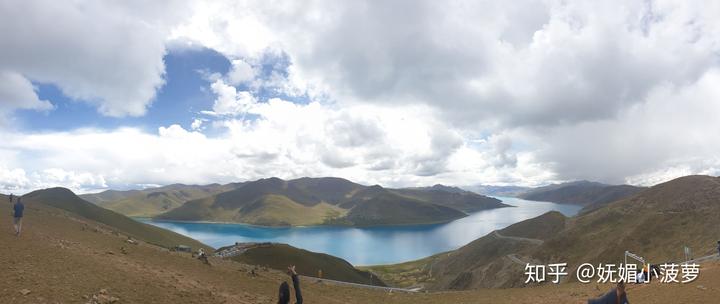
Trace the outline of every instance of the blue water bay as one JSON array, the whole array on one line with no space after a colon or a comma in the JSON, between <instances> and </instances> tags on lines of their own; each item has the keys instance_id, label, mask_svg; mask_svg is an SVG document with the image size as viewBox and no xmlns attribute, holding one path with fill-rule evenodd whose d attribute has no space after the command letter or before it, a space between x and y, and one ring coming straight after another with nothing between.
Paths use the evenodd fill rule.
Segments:
<instances>
[{"instance_id":1,"label":"blue water bay","mask_svg":"<svg viewBox=\"0 0 720 304\"><path fill-rule=\"evenodd\" d=\"M466 217L448 223L427 225L390 226L357 228L353 227L325 226L303 227L266 227L238 224L173 222L138 219L143 222L171 230L196 239L214 247L226 246L238 242L278 242L313 251L330 254L344 259L355 265L372 265L398 263L418 259L446 251L456 249L494 230L503 228L517 222L537 216L552 210L556 210L568 216L575 215L581 208L577 206L524 200L516 198L500 197L502 201L515 207L490 210L473 213Z\"/></svg>"}]
</instances>

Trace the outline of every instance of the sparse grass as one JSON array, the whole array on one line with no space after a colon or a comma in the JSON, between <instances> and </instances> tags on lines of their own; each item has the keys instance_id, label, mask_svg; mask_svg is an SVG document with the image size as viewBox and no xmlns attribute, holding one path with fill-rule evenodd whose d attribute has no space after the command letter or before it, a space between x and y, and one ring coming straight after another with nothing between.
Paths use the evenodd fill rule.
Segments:
<instances>
[{"instance_id":1,"label":"sparse grass","mask_svg":"<svg viewBox=\"0 0 720 304\"><path fill-rule=\"evenodd\" d=\"M97 206L89 202L83 200L69 190L61 188L53 188L51 189L39 190L28 194L23 197L28 205L40 204L64 210L91 220L102 223L140 240L168 248L181 244L197 248L203 247L209 249L210 247L191 238L163 229L136 221L123 215Z\"/></svg>"},{"instance_id":2,"label":"sparse grass","mask_svg":"<svg viewBox=\"0 0 720 304\"><path fill-rule=\"evenodd\" d=\"M336 218L344 216L347 210L325 203L320 203L313 206L308 206L297 203L282 195L264 195L255 201L229 209L213 204L213 197L189 202L181 207L160 216L157 218L172 220L183 220L233 222L267 226L294 226L319 225Z\"/></svg>"},{"instance_id":3,"label":"sparse grass","mask_svg":"<svg viewBox=\"0 0 720 304\"><path fill-rule=\"evenodd\" d=\"M427 283L433 282L433 278L429 270L429 266L439 257L448 254L446 253L441 253L432 256L417 260L397 264L364 266L357 267L358 269L371 272L378 276L387 284L394 287L408 288L410 287L423 286Z\"/></svg>"},{"instance_id":4,"label":"sparse grass","mask_svg":"<svg viewBox=\"0 0 720 304\"><path fill-rule=\"evenodd\" d=\"M284 244L273 244L269 246L253 248L248 250L242 254L234 257L232 259L239 262L252 265L267 266L274 269L285 271L289 265L296 265L296 269L299 274L315 277L319 277L319 271L322 271L322 277L334 280L364 284L385 286L383 283L370 273L357 269L345 260L326 254L313 252L297 248Z\"/></svg>"},{"instance_id":5,"label":"sparse grass","mask_svg":"<svg viewBox=\"0 0 720 304\"><path fill-rule=\"evenodd\" d=\"M81 198L85 198L103 207L131 217L153 217L181 206L188 201L202 198L233 189L232 183L229 185L209 185L205 186L183 185L173 185L157 188L142 190L120 191L110 191L94 194L81 195Z\"/></svg>"}]
</instances>

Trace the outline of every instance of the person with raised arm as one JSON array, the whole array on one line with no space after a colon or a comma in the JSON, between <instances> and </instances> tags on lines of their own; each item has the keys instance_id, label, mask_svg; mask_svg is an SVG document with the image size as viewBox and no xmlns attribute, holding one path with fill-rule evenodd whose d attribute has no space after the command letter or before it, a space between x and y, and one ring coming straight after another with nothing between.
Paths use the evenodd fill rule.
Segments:
<instances>
[{"instance_id":1,"label":"person with raised arm","mask_svg":"<svg viewBox=\"0 0 720 304\"><path fill-rule=\"evenodd\" d=\"M296 304L302 304L303 302L298 276L294 266L290 266L288 269L288 273L291 277L293 284L295 290ZM279 291L279 297L278 304L289 304L291 296L290 295L290 290L289 286L287 282L283 282L280 286Z\"/></svg>"}]
</instances>

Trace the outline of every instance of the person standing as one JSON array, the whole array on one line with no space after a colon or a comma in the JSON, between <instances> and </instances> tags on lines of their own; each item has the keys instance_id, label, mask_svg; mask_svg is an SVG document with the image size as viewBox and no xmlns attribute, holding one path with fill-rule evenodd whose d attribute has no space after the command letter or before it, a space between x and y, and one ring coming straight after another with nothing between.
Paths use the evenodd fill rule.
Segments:
<instances>
[{"instance_id":1,"label":"person standing","mask_svg":"<svg viewBox=\"0 0 720 304\"><path fill-rule=\"evenodd\" d=\"M718 248L717 246L718 252L719 257L720 255L720 241L718 241Z\"/></svg>"},{"instance_id":2,"label":"person standing","mask_svg":"<svg viewBox=\"0 0 720 304\"><path fill-rule=\"evenodd\" d=\"M13 207L14 211L14 221L15 235L18 236L20 235L22 228L22 219L24 211L24 205L22 202L21 197L18 197L16 202Z\"/></svg>"}]
</instances>

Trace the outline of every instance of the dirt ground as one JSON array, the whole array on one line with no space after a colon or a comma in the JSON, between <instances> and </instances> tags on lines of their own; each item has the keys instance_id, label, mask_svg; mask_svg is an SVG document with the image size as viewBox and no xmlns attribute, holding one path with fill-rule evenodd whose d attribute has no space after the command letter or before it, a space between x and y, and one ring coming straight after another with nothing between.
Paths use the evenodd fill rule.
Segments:
<instances>
[{"instance_id":1,"label":"dirt ground","mask_svg":"<svg viewBox=\"0 0 720 304\"><path fill-rule=\"evenodd\" d=\"M96 303L104 301L118 303L276 303L278 285L289 278L284 273L273 271L260 271L256 277L250 275L251 266L212 258L212 266L205 265L188 254L176 253L148 244L133 245L126 242L127 238L111 229L87 220L79 219L53 208L38 206L27 206L23 234L19 237L14 236L9 206L5 201L1 207L7 211L0 221L0 242L2 250L0 261L0 303ZM302 284L305 303L581 303L610 289L612 285L582 284L575 283L524 288L475 290L471 291L406 294L356 288L333 286L304 280ZM683 285L654 283L649 285L635 285L627 287L631 303L717 303L720 298L720 264L716 261L702 265L699 277L695 282Z\"/></svg>"}]
</instances>

